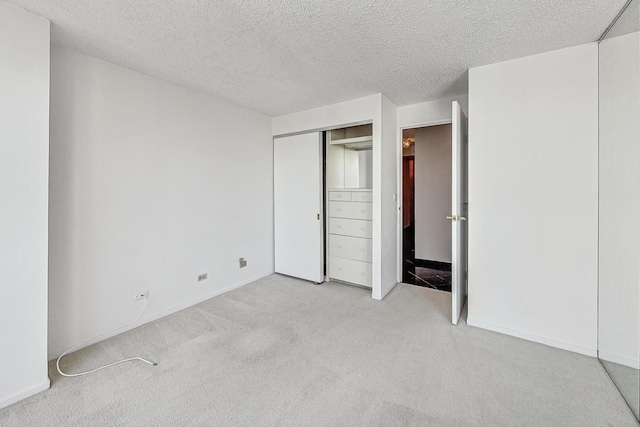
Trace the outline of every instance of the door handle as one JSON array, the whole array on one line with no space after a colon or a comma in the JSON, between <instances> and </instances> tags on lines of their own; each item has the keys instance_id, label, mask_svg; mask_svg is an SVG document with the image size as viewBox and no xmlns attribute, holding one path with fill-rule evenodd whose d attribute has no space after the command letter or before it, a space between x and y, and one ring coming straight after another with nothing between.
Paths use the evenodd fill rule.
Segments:
<instances>
[{"instance_id":1,"label":"door handle","mask_svg":"<svg viewBox=\"0 0 640 427\"><path fill-rule=\"evenodd\" d=\"M446 216L446 219L453 221L457 221L458 220L458 216L456 215L452 215L450 216Z\"/></svg>"}]
</instances>

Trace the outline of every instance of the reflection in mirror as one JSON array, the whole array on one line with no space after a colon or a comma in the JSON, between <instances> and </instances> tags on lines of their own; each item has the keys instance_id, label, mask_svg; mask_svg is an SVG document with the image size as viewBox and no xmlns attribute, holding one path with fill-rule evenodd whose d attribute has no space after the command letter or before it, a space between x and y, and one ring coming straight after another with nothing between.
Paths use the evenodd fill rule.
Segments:
<instances>
[{"instance_id":1,"label":"reflection in mirror","mask_svg":"<svg viewBox=\"0 0 640 427\"><path fill-rule=\"evenodd\" d=\"M328 189L373 189L373 168L372 125L368 124L332 130L327 132L326 157L326 181Z\"/></svg>"},{"instance_id":2,"label":"reflection in mirror","mask_svg":"<svg viewBox=\"0 0 640 427\"><path fill-rule=\"evenodd\" d=\"M344 146L327 144L326 149L326 170L325 175L327 188L332 189L337 189L344 188L345 181L344 170L344 152L345 154Z\"/></svg>"},{"instance_id":3,"label":"reflection in mirror","mask_svg":"<svg viewBox=\"0 0 640 427\"><path fill-rule=\"evenodd\" d=\"M640 418L640 222L635 219L640 217L640 170L637 166L640 156L640 0L633 0L605 34L599 45L599 227L599 270L598 357L635 415Z\"/></svg>"},{"instance_id":4,"label":"reflection in mirror","mask_svg":"<svg viewBox=\"0 0 640 427\"><path fill-rule=\"evenodd\" d=\"M344 166L345 188L364 189L368 189L372 188L372 162L373 158L371 149L365 150L354 150L345 148L344 155Z\"/></svg>"}]
</instances>

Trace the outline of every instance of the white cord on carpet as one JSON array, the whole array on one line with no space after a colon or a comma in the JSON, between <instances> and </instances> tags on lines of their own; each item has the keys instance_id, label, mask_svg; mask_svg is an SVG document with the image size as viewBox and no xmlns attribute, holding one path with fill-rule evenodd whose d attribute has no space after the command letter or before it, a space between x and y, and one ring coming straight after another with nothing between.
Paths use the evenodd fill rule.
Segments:
<instances>
[{"instance_id":1,"label":"white cord on carpet","mask_svg":"<svg viewBox=\"0 0 640 427\"><path fill-rule=\"evenodd\" d=\"M134 357L122 360L106 365L88 371L77 373L73 373L69 374L62 371L59 365L62 358L69 353L74 349L81 346L86 343L104 334L99 334L92 337L72 347L66 351L57 359L56 364L57 369L60 375L67 377L75 377L84 375L88 374L113 366L126 362L131 361L138 360L157 367L157 363L155 363L140 357ZM145 309L146 305L146 298L143 298L143 305L142 309L134 321L126 325L113 329L106 333L109 333L126 327L131 325L135 323L139 320L143 313Z\"/></svg>"}]
</instances>

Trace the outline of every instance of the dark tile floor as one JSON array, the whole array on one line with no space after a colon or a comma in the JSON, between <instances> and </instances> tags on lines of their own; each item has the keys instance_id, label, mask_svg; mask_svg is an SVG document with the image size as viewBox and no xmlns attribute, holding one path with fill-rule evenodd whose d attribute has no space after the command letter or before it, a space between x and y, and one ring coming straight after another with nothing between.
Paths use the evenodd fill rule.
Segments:
<instances>
[{"instance_id":1,"label":"dark tile floor","mask_svg":"<svg viewBox=\"0 0 640 427\"><path fill-rule=\"evenodd\" d=\"M447 263L424 260L415 259L415 237L414 226L410 225L403 229L403 282L409 284L450 292L451 292L451 264Z\"/></svg>"},{"instance_id":2,"label":"dark tile floor","mask_svg":"<svg viewBox=\"0 0 640 427\"><path fill-rule=\"evenodd\" d=\"M408 283L416 285L444 291L451 292L451 271L438 270L430 268L419 267L415 267L415 273L409 272L409 279Z\"/></svg>"}]
</instances>

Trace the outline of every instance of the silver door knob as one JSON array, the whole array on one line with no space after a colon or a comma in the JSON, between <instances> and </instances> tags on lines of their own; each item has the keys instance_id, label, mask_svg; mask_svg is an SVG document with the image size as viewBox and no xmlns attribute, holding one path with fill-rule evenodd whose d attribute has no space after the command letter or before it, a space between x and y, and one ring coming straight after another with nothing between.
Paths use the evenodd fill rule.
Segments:
<instances>
[{"instance_id":1,"label":"silver door knob","mask_svg":"<svg viewBox=\"0 0 640 427\"><path fill-rule=\"evenodd\" d=\"M446 216L446 219L453 221L457 221L458 220L458 216L456 215L452 215L450 216Z\"/></svg>"}]
</instances>

